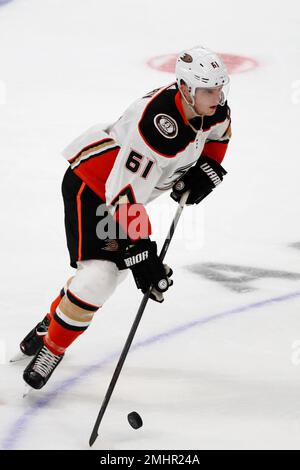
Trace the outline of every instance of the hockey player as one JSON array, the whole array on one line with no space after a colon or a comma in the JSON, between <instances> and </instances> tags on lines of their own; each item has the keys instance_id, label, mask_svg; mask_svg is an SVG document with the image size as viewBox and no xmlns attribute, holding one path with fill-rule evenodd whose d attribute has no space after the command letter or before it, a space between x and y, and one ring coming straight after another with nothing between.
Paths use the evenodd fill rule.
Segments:
<instances>
[{"instance_id":1,"label":"hockey player","mask_svg":"<svg viewBox=\"0 0 300 470\"><path fill-rule=\"evenodd\" d=\"M71 278L51 305L50 312L24 339L19 346L24 355L34 356L22 375L26 383L36 389L42 388L64 356L66 348L89 327L94 315L111 295L128 270L132 271L137 287L145 293L152 285L151 298L162 303L163 295L172 284L172 270L159 259L155 242L150 239L151 227L145 207L148 202L169 190L176 203L186 191L190 191L187 204L197 204L211 192L222 180L226 173L221 165L230 137L230 111L225 97L229 79L225 66L217 55L204 47L195 47L179 54L176 64L176 82L168 86L155 90L132 104L116 122L105 129L93 128L81 135L65 149L64 154L69 163L62 185L62 189L65 211L65 227L71 266L76 269L75 275ZM110 227L109 233L104 231L101 222Z\"/></svg>"}]
</instances>

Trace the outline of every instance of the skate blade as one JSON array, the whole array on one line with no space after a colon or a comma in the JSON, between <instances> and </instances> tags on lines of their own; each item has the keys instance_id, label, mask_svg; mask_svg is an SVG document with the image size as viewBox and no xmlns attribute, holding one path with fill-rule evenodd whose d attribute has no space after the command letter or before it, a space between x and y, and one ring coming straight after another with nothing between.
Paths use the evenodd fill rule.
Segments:
<instances>
[{"instance_id":1,"label":"skate blade","mask_svg":"<svg viewBox=\"0 0 300 470\"><path fill-rule=\"evenodd\" d=\"M25 398L29 396L32 392L34 390L30 385L26 384L24 388L23 394L23 398Z\"/></svg>"},{"instance_id":2,"label":"skate blade","mask_svg":"<svg viewBox=\"0 0 300 470\"><path fill-rule=\"evenodd\" d=\"M21 352L19 352L10 359L9 362L12 363L18 362L24 360L28 358L29 358L31 357L24 354Z\"/></svg>"}]
</instances>

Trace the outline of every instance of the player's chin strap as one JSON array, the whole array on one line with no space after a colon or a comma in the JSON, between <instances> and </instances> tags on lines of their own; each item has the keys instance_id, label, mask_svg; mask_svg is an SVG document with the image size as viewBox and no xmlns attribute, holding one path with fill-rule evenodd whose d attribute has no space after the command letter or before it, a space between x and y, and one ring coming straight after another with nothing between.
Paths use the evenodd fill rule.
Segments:
<instances>
[{"instance_id":1,"label":"player's chin strap","mask_svg":"<svg viewBox=\"0 0 300 470\"><path fill-rule=\"evenodd\" d=\"M191 99L192 97L192 102L190 103L185 96L181 88L179 88L181 95L186 104L189 108L195 115L195 117L203 117L197 113L195 109L195 99L194 95L191 94L191 91L190 93Z\"/></svg>"},{"instance_id":2,"label":"player's chin strap","mask_svg":"<svg viewBox=\"0 0 300 470\"><path fill-rule=\"evenodd\" d=\"M109 385L104 398L99 412L92 431L88 445L92 446L98 436L98 430L106 409L123 366L132 342L146 306L153 286L152 285L144 295L136 316L123 349ZM180 202L170 227L159 256L160 260L163 261L168 249L180 217L189 195L190 191L188 191L181 196Z\"/></svg>"},{"instance_id":3,"label":"player's chin strap","mask_svg":"<svg viewBox=\"0 0 300 470\"><path fill-rule=\"evenodd\" d=\"M192 103L189 103L186 98L184 94L180 88L181 97L182 96L185 102L189 108L194 114L195 116L193 117L200 117L201 119L201 124L200 129L196 129L191 123L189 120L188 123L189 125L196 134L199 130L201 131L203 127L204 117L203 115L198 115L200 114L196 113L194 106L195 102L194 96L190 95L192 98Z\"/></svg>"}]
</instances>

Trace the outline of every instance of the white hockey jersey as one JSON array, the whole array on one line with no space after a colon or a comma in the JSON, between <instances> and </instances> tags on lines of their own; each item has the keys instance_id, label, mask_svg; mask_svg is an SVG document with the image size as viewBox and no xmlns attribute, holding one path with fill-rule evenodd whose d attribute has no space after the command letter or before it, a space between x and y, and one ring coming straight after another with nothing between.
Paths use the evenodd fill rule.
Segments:
<instances>
[{"instance_id":1,"label":"white hockey jersey","mask_svg":"<svg viewBox=\"0 0 300 470\"><path fill-rule=\"evenodd\" d=\"M229 105L218 106L214 116L197 117L187 122L182 106L180 93L175 83L168 86L154 91L133 103L116 122L105 129L94 127L88 130L68 146L63 153L74 172L108 205L115 205L119 203L139 203L144 205L171 188L176 181L202 156L207 156L221 163L224 157L231 133Z\"/></svg>"}]
</instances>

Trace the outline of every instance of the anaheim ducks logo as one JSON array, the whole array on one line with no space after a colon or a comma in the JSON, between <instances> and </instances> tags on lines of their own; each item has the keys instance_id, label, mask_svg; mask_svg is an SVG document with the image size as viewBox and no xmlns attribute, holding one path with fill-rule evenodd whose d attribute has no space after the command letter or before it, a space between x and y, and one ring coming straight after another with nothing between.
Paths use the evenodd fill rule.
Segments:
<instances>
[{"instance_id":1,"label":"anaheim ducks logo","mask_svg":"<svg viewBox=\"0 0 300 470\"><path fill-rule=\"evenodd\" d=\"M119 247L119 245L117 241L115 240L105 240L105 247L104 245L103 250L110 251L118 251Z\"/></svg>"},{"instance_id":2,"label":"anaheim ducks logo","mask_svg":"<svg viewBox=\"0 0 300 470\"><path fill-rule=\"evenodd\" d=\"M167 138L171 139L176 137L178 133L178 126L175 120L171 117L165 114L159 114L155 116L154 121L155 126L162 135Z\"/></svg>"},{"instance_id":3,"label":"anaheim ducks logo","mask_svg":"<svg viewBox=\"0 0 300 470\"><path fill-rule=\"evenodd\" d=\"M194 62L193 61L193 59L191 55L186 53L184 53L180 58L183 62L190 63Z\"/></svg>"}]
</instances>

